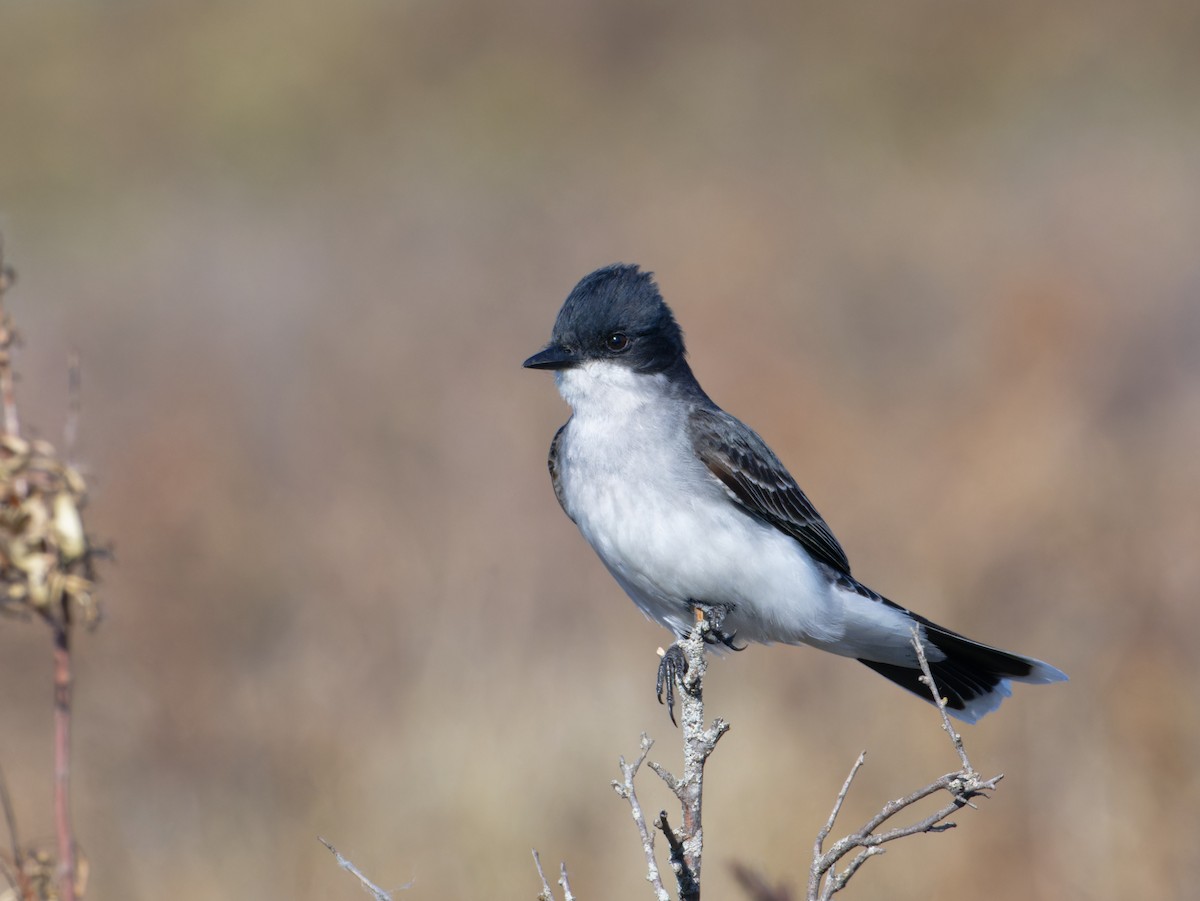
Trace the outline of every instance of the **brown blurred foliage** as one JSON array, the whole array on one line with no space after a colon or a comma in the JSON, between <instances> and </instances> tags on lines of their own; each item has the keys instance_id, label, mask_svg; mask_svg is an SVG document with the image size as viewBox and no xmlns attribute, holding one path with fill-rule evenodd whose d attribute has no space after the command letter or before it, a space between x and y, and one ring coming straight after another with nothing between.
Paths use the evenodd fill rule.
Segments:
<instances>
[{"instance_id":1,"label":"brown blurred foliage","mask_svg":"<svg viewBox=\"0 0 1200 901\"><path fill-rule=\"evenodd\" d=\"M556 506L544 468L545 447L566 412L548 379L518 367L547 337L560 300L587 270L621 259L652 268L689 335L695 371L714 398L763 433L830 521L864 581L938 621L1063 667L1068 685L1026 689L966 736L975 763L1008 775L995 799L956 832L898 850L855 879L854 897L1024 899L1186 897L1197 883L1200 591L1200 7L1186 2L772 4L349 2L129 3L4 3L0 41L0 224L23 281L7 300L30 346L20 357L23 422L58 440L68 347L79 345L85 370L79 457L88 464L90 527L114 540L104 629L77 642L75 814L96 898L358 897L316 836L322 833L385 888L415 878L410 897L533 898L538 888L527 849L568 861L576 894L585 899L645 896L637 839L608 782L645 727L669 763L674 736L653 697L654 649L666 636L636 613ZM933 711L856 664L797 648L753 648L710 669L708 707L734 724L708 771L706 878L714 897L738 897L731 863L753 865L770 884L800 884L812 838L858 750L872 752L844 814L850 822L952 766ZM0 752L25 834L49 833L49 662L41 632L0 622Z\"/></svg>"}]
</instances>

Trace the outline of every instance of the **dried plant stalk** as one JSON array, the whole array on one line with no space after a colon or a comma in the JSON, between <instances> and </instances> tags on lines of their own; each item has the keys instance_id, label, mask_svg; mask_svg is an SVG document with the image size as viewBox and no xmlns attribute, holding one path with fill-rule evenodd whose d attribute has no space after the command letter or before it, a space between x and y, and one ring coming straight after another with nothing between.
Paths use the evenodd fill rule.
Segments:
<instances>
[{"instance_id":1,"label":"dried plant stalk","mask_svg":"<svg viewBox=\"0 0 1200 901\"><path fill-rule=\"evenodd\" d=\"M52 633L54 672L54 805L57 899L73 901L83 893L82 878L85 868L79 866L70 815L72 661L71 657L72 626L77 618L91 627L99 620L99 609L94 600L96 551L88 544L81 513L87 499L84 478L46 441L21 437L12 356L18 337L2 299L15 280L12 270L4 264L0 240L0 404L3 408L0 436L0 614L45 621ZM41 891L26 870L46 855L39 849L27 853L17 846L13 863L25 898L50 897L51 888ZM78 416L78 363L72 364L68 443L73 444Z\"/></svg>"}]
</instances>

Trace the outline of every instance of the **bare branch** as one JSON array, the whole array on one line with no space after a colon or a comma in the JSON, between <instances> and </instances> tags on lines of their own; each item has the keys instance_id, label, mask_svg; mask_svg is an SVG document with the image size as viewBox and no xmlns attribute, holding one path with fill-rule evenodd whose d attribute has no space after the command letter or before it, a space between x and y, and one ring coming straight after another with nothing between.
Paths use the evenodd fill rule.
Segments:
<instances>
[{"instance_id":1,"label":"bare branch","mask_svg":"<svg viewBox=\"0 0 1200 901\"><path fill-rule=\"evenodd\" d=\"M946 700L938 690L930 669L919 633L919 626L914 624L912 631L912 643L916 651L919 664L923 674L921 680L929 687L932 698L940 713L942 720L942 728L949 736L962 764L963 772L975 775L975 770L971 765L965 751L961 736L954 728L947 713Z\"/></svg>"},{"instance_id":2,"label":"bare branch","mask_svg":"<svg viewBox=\"0 0 1200 901\"><path fill-rule=\"evenodd\" d=\"M706 729L703 696L703 680L706 673L705 636L719 632L725 613L723 608L697 607L695 624L689 636L680 642L688 666L683 681L681 721L684 744L684 767L677 794L681 799L682 815L681 838L688 886L695 883L695 897L699 898L699 888L703 847L702 806L704 767L719 740L730 727L724 720L717 719ZM680 882L680 896L684 897L684 883Z\"/></svg>"},{"instance_id":3,"label":"bare branch","mask_svg":"<svg viewBox=\"0 0 1200 901\"><path fill-rule=\"evenodd\" d=\"M537 897L538 901L556 901L553 891L550 886L543 870L540 860L540 856L537 850L533 849L532 854L541 884L542 890ZM560 875L557 883L563 888L563 901L576 901L570 886L569 879L565 863L560 863Z\"/></svg>"},{"instance_id":4,"label":"bare branch","mask_svg":"<svg viewBox=\"0 0 1200 901\"><path fill-rule=\"evenodd\" d=\"M808 889L808 897L813 898L818 896L820 881L825 870L821 869L819 865L825 858L823 847L825 841L831 832L843 805L852 783L865 762L866 751L864 750L858 757L838 794L831 812L826 822L818 832L813 848L813 858L814 864L810 869Z\"/></svg>"},{"instance_id":5,"label":"bare branch","mask_svg":"<svg viewBox=\"0 0 1200 901\"><path fill-rule=\"evenodd\" d=\"M914 626L912 642L923 674L922 681L929 686L942 721L942 728L949 736L962 766L960 770L947 774L904 797L888 802L858 830L840 839L826 852L824 845L840 812L851 784L865 762L865 752L860 754L836 799L832 812L814 842L807 894L808 901L826 901L839 892L869 859L884 852L884 844L913 835L945 831L955 826L947 819L965 807L974 807L972 800L996 788L1003 775L983 780L968 759L960 734L951 726L945 702L938 691L917 630ZM899 814L925 799L942 791L951 795L950 801L934 812L916 821L881 832L877 831ZM840 862L855 850L859 851L839 873L837 868Z\"/></svg>"},{"instance_id":6,"label":"bare branch","mask_svg":"<svg viewBox=\"0 0 1200 901\"><path fill-rule=\"evenodd\" d=\"M700 888L698 881L687 863L687 855L683 843L669 824L667 812L663 809L659 815L656 825L664 834L670 850L669 862L676 877L680 901L698 901Z\"/></svg>"},{"instance_id":7,"label":"bare branch","mask_svg":"<svg viewBox=\"0 0 1200 901\"><path fill-rule=\"evenodd\" d=\"M567 871L565 863L560 863L560 877L558 881L559 885L563 888L564 896L564 901L575 901L569 882Z\"/></svg>"},{"instance_id":8,"label":"bare branch","mask_svg":"<svg viewBox=\"0 0 1200 901\"><path fill-rule=\"evenodd\" d=\"M837 796L834 806L826 823L818 833L815 845L815 851L819 852L825 840L831 832L837 817L840 812L853 780L865 762L866 751L864 750L857 759Z\"/></svg>"},{"instance_id":9,"label":"bare branch","mask_svg":"<svg viewBox=\"0 0 1200 901\"><path fill-rule=\"evenodd\" d=\"M613 781L612 786L618 795L629 802L632 815L638 830L647 864L647 881L651 884L657 901L669 901L669 896L663 884L654 854L653 835L647 825L644 814L637 797L634 782L637 773L653 745L653 741L644 732L641 737L640 754L632 765L628 764L623 756L618 760L622 776L622 782ZM656 764L650 763L651 767L657 771Z\"/></svg>"},{"instance_id":10,"label":"bare branch","mask_svg":"<svg viewBox=\"0 0 1200 901\"><path fill-rule=\"evenodd\" d=\"M375 884L358 869L351 861L346 858L329 842L324 838L318 835L318 840L333 853L339 866L356 877L364 889L378 901L392 901L392 895ZM397 891L401 891L411 887L412 881L398 888Z\"/></svg>"},{"instance_id":11,"label":"bare branch","mask_svg":"<svg viewBox=\"0 0 1200 901\"><path fill-rule=\"evenodd\" d=\"M540 857L538 852L535 848L532 853L535 864L542 886L542 890L537 897L537 901L556 901L552 891L546 878L540 861Z\"/></svg>"},{"instance_id":12,"label":"bare branch","mask_svg":"<svg viewBox=\"0 0 1200 901\"><path fill-rule=\"evenodd\" d=\"M685 800L685 790L683 784L668 770L660 764L654 761L650 761L648 765L664 782L671 791L681 802Z\"/></svg>"},{"instance_id":13,"label":"bare branch","mask_svg":"<svg viewBox=\"0 0 1200 901\"><path fill-rule=\"evenodd\" d=\"M833 873L827 881L820 897L821 901L827 901L838 891L845 887L849 880L867 860L874 856L884 853L884 848L875 846L863 850L856 856L842 873Z\"/></svg>"},{"instance_id":14,"label":"bare branch","mask_svg":"<svg viewBox=\"0 0 1200 901\"><path fill-rule=\"evenodd\" d=\"M681 901L698 901L700 894L700 874L703 848L702 809L704 766L720 739L729 729L728 723L719 718L706 728L703 697L703 679L706 672L705 644L708 636L719 635L725 609L696 606L696 623L687 637L679 640L676 646L683 655L685 663L677 680L681 690L681 714L679 722L683 739L683 775L679 779L659 763L651 761L648 765L664 782L681 804L681 828L677 831L671 828L665 811L661 812L655 824L664 834L671 849L670 861ZM647 825L633 789L633 778L652 745L643 734L641 755L631 768L621 759L624 782L612 784L619 795L631 803L647 861L647 879L653 885L657 901L670 901L653 854L653 836Z\"/></svg>"}]
</instances>

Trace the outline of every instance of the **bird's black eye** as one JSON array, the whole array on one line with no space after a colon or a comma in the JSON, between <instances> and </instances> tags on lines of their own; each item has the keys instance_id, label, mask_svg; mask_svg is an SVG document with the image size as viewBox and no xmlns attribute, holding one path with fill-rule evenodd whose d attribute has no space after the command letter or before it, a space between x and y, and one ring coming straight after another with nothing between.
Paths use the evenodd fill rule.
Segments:
<instances>
[{"instance_id":1,"label":"bird's black eye","mask_svg":"<svg viewBox=\"0 0 1200 901\"><path fill-rule=\"evenodd\" d=\"M627 349L630 343L628 336L622 333L613 333L606 338L604 343L607 350L613 353L619 353Z\"/></svg>"}]
</instances>

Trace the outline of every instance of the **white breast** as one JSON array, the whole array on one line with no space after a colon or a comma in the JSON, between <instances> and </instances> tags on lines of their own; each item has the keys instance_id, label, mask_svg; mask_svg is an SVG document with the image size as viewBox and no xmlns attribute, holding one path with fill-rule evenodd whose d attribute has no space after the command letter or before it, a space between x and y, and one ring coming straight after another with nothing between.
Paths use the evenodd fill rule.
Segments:
<instances>
[{"instance_id":1,"label":"white breast","mask_svg":"<svg viewBox=\"0 0 1200 901\"><path fill-rule=\"evenodd\" d=\"M558 373L559 390L575 410L559 447L559 477L566 509L618 582L648 616L678 633L688 630L693 620L688 601L734 606L725 628L748 641L836 641L840 636L840 604L833 597L827 580L793 539L741 512L732 504L724 488L694 455L686 432L687 405L669 394L664 377L640 375L613 364L594 363Z\"/></svg>"}]
</instances>

